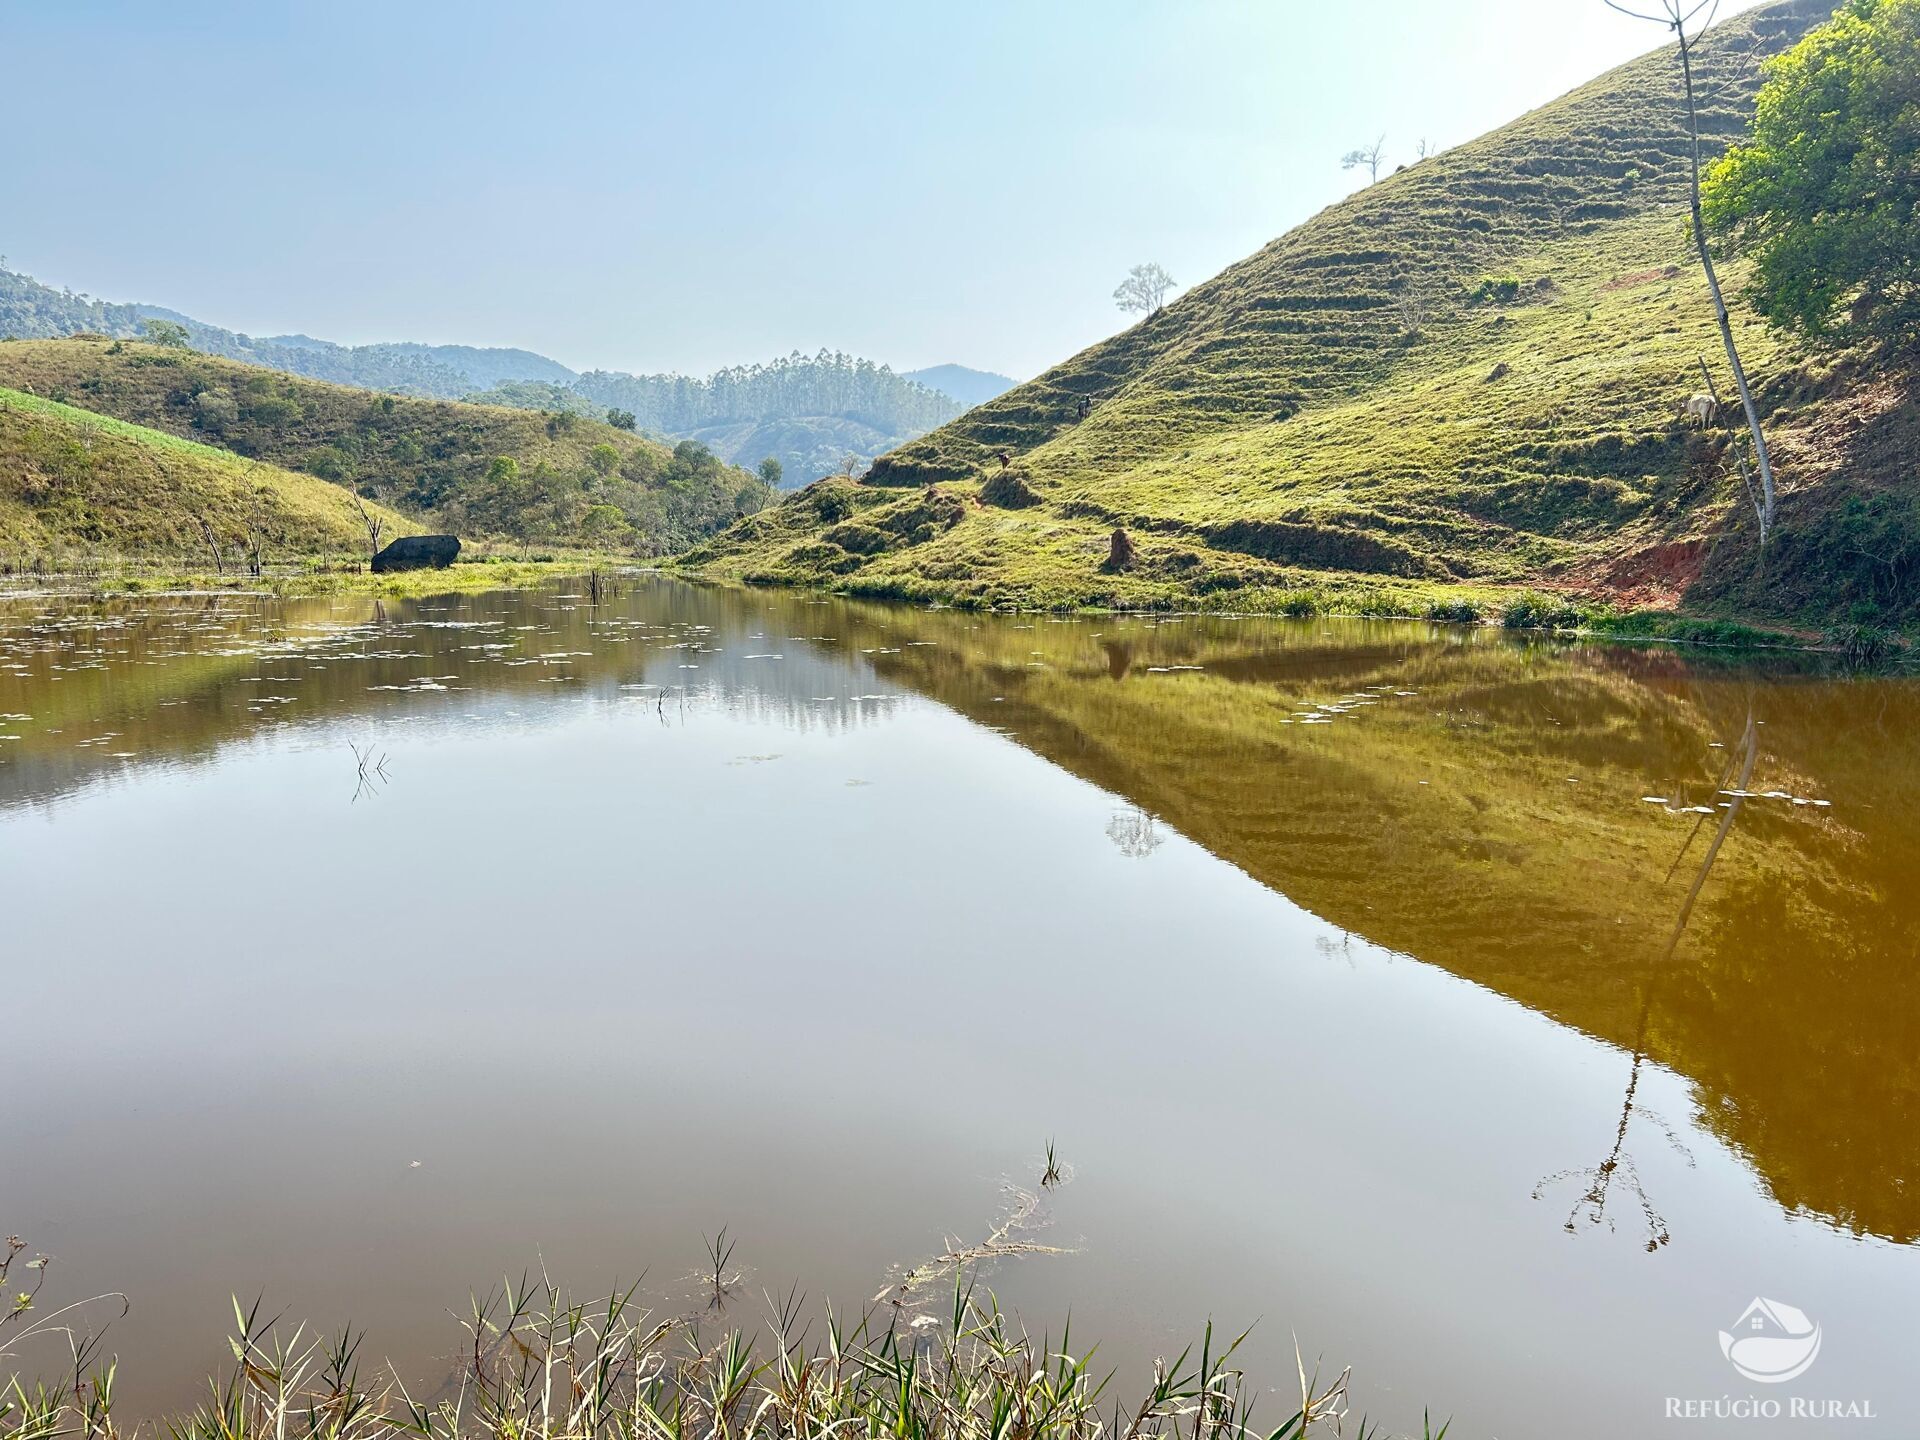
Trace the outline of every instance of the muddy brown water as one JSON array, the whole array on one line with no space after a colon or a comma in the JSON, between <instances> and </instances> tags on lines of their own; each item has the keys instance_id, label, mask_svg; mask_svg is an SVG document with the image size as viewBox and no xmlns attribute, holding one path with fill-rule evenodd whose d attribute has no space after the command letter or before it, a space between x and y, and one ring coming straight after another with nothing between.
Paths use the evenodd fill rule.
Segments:
<instances>
[{"instance_id":1,"label":"muddy brown water","mask_svg":"<svg viewBox=\"0 0 1920 1440\"><path fill-rule=\"evenodd\" d=\"M8 1061L0 1097L0 1226L54 1257L41 1305L123 1291L131 1308L108 1332L129 1409L152 1416L192 1402L222 1358L234 1294L331 1328L350 1320L412 1384L445 1375L468 1293L537 1266L585 1292L632 1280L664 1311L694 1305L704 1235L729 1226L745 1324L791 1283L853 1309L950 1242L978 1240L1038 1177L1050 1136L1071 1171L1022 1233L1061 1252L992 1261L981 1278L1038 1330L1072 1322L1127 1379L1213 1321L1246 1327L1252 1378L1287 1393L1294 1337L1328 1368L1354 1367L1354 1412L1414 1430L1426 1408L1466 1435L1704 1434L1758 1422L1666 1419L1673 1401L1849 1399L1874 1412L1831 1433L1920 1434L1911 1312L1920 1276L1920 685L1709 654L1522 641L1486 630L1362 622L981 616L636 580L597 602L563 590L400 601L204 597L0 602L0 907ZM1817 1360L1793 1382L1747 1379L1720 1340L1761 1296L1821 1326Z\"/></svg>"}]
</instances>

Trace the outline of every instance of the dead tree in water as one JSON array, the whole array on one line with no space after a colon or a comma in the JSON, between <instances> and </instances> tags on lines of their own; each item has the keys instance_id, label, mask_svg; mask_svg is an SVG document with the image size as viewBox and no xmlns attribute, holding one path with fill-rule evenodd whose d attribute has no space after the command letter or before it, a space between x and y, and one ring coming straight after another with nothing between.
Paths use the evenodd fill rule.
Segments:
<instances>
[{"instance_id":1,"label":"dead tree in water","mask_svg":"<svg viewBox=\"0 0 1920 1440\"><path fill-rule=\"evenodd\" d=\"M1684 0L1660 0L1659 13L1645 13L1627 8L1616 0L1604 0L1610 7L1629 17L1660 24L1675 34L1680 59L1690 148L1690 219L1692 239L1710 292L1714 315L1745 414L1754 449L1759 485L1758 496L1750 494L1757 519L1760 543L1764 546L1774 521L1776 502L1774 475L1757 409L1731 329L1728 312L1706 238L1701 209L1701 150L1693 68L1694 50L1718 7L1718 0L1698 0L1689 8L1684 8ZM1688 28L1703 9L1708 11L1707 20L1690 34Z\"/></svg>"}]
</instances>

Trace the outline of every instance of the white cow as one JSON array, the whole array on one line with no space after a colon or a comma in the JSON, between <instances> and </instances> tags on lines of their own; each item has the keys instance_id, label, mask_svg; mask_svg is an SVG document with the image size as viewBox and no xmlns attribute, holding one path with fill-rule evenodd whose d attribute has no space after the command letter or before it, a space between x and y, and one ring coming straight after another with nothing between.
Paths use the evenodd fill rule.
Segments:
<instances>
[{"instance_id":1,"label":"white cow","mask_svg":"<svg viewBox=\"0 0 1920 1440\"><path fill-rule=\"evenodd\" d=\"M1699 429L1716 427L1719 417L1719 404L1711 394L1702 392L1691 395L1682 408L1683 418L1690 422L1696 422Z\"/></svg>"}]
</instances>

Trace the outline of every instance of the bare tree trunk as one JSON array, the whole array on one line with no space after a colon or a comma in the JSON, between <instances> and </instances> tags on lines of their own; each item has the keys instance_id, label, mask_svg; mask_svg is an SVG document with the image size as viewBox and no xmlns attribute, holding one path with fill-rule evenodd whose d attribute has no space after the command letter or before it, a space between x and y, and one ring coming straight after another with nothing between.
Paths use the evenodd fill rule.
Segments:
<instances>
[{"instance_id":1,"label":"bare tree trunk","mask_svg":"<svg viewBox=\"0 0 1920 1440\"><path fill-rule=\"evenodd\" d=\"M1757 512L1760 544L1764 547L1774 519L1776 496L1772 467L1758 413L1730 325L1729 316L1705 236L1701 203L1701 154L1691 61L1691 43L1682 24L1675 24L1682 64L1691 150L1690 208L1692 236L1710 291L1714 313L1754 445L1760 488Z\"/></svg>"},{"instance_id":2,"label":"bare tree trunk","mask_svg":"<svg viewBox=\"0 0 1920 1440\"><path fill-rule=\"evenodd\" d=\"M385 527L385 520L374 515L369 511L356 490L349 487L349 493L368 536L370 551L370 563L379 556L381 537Z\"/></svg>"},{"instance_id":3,"label":"bare tree trunk","mask_svg":"<svg viewBox=\"0 0 1920 1440\"><path fill-rule=\"evenodd\" d=\"M210 523L204 516L196 515L195 520L202 533L204 541L211 553L217 574L224 575L223 557L216 534Z\"/></svg>"}]
</instances>

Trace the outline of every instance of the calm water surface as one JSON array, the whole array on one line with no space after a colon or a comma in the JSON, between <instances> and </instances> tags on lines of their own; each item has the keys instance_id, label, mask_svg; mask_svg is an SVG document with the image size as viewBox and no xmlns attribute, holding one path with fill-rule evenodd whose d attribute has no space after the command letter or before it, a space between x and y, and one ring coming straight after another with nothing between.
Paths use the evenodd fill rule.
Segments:
<instances>
[{"instance_id":1,"label":"calm water surface","mask_svg":"<svg viewBox=\"0 0 1920 1440\"><path fill-rule=\"evenodd\" d=\"M643 577L598 603L570 593L276 602L234 597L0 604L0 896L9 1060L0 1115L0 1226L55 1256L48 1298L123 1290L132 1310L111 1332L128 1401L147 1414L189 1403L220 1358L234 1292L331 1327L350 1319L414 1383L444 1375L468 1292L535 1265L584 1290L635 1279L658 1307L688 1307L705 1232L738 1236L742 1321L790 1283L856 1308L911 1264L984 1235L1038 1177L1048 1136L1072 1169L1022 1233L1064 1252L997 1261L984 1278L1037 1329L1065 1318L1129 1374L1214 1320L1255 1329L1250 1368L1284 1391L1294 1343L1356 1373L1356 1410L1406 1428L1429 1406L1464 1435L1712 1434L1712 1422L1665 1422L1666 1398L1788 1393L1869 1400L1877 1416L1831 1433L1920 1435L1913 1324L1920 1265L1920 688L1655 651L1570 647L1417 624L989 617L692 588ZM1728 1366L1717 1338L1759 1294L1799 1307L1823 1326L1822 1354L1800 1383L1755 1387Z\"/></svg>"}]
</instances>

